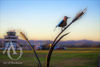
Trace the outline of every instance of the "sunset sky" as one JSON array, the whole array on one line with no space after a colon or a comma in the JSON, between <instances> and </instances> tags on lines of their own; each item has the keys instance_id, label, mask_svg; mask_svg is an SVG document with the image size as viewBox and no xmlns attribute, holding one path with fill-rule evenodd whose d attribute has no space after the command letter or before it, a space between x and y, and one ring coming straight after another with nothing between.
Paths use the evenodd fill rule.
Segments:
<instances>
[{"instance_id":1,"label":"sunset sky","mask_svg":"<svg viewBox=\"0 0 100 67\"><path fill-rule=\"evenodd\" d=\"M77 21L70 26L64 33L71 32L68 36L65 37L61 40L84 40L82 39L91 40L100 41L100 1L98 0L0 0L0 38L3 38L7 31L12 30L16 30L16 31L18 34L20 30L21 31L25 32L29 39L38 40L54 40L55 36L60 32L60 28L57 28L54 32L55 27L63 18L65 16L72 17L68 20L68 24L69 24L76 14L81 10L85 8L87 8L87 11L85 15Z\"/></svg>"}]
</instances>

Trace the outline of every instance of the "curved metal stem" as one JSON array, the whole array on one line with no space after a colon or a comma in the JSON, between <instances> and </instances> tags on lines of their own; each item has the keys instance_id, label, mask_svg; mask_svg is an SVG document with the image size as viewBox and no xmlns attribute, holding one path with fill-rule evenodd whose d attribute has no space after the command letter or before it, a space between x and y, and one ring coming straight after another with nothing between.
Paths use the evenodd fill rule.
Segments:
<instances>
[{"instance_id":1,"label":"curved metal stem","mask_svg":"<svg viewBox=\"0 0 100 67\"><path fill-rule=\"evenodd\" d=\"M28 43L32 49L38 61L39 65L38 67L42 67L41 63L37 54L34 48L32 48L32 46L28 39L25 35L24 33L20 32L20 33Z\"/></svg>"},{"instance_id":2,"label":"curved metal stem","mask_svg":"<svg viewBox=\"0 0 100 67\"><path fill-rule=\"evenodd\" d=\"M65 36L69 34L71 32L67 33L63 35L55 42L54 46L51 47L52 51L51 49L50 52L48 56L49 58L46 60L50 61L50 58L54 48L59 41ZM46 65L49 66L49 63Z\"/></svg>"}]
</instances>

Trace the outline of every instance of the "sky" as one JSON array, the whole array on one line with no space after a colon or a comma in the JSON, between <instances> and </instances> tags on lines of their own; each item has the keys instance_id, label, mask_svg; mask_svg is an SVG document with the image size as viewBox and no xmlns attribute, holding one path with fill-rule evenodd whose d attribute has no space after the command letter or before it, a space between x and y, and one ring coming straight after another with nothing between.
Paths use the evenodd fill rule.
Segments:
<instances>
[{"instance_id":1,"label":"sky","mask_svg":"<svg viewBox=\"0 0 100 67\"><path fill-rule=\"evenodd\" d=\"M67 36L66 36L61 40L84 40L82 39L89 40L100 41L100 6L100 1L98 0L0 0L0 38L4 38L4 35L5 37L7 31L11 30L15 30L16 31L18 36L19 36L19 31L21 31L25 33L29 39L36 40L54 40L54 39L61 30L60 28L56 28L55 32L54 30L56 25L62 20L64 16L66 16L70 17L67 23L69 24L73 18L74 18L77 13L85 8L87 8L87 11L84 16L72 24L63 34L68 32L72 32Z\"/></svg>"}]
</instances>

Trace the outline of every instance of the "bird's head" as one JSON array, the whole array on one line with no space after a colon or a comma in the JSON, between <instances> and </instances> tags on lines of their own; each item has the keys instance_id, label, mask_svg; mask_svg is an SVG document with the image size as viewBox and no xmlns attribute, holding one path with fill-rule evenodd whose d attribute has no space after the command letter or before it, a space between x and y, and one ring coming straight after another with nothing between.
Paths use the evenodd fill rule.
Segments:
<instances>
[{"instance_id":1,"label":"bird's head","mask_svg":"<svg viewBox=\"0 0 100 67\"><path fill-rule=\"evenodd\" d=\"M62 20L67 21L68 17L69 18L71 17L64 16L64 19Z\"/></svg>"}]
</instances>

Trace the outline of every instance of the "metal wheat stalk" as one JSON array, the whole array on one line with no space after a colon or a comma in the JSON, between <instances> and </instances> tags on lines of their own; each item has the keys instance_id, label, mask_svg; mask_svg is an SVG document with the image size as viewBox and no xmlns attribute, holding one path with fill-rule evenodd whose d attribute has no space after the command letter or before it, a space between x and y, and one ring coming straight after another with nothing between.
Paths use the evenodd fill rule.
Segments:
<instances>
[{"instance_id":1,"label":"metal wheat stalk","mask_svg":"<svg viewBox=\"0 0 100 67\"><path fill-rule=\"evenodd\" d=\"M42 67L41 63L37 54L34 48L32 48L32 46L28 39L25 35L24 33L20 32L20 33L23 37L28 43L29 45L32 49L34 53L36 58L37 58L39 64L38 67Z\"/></svg>"},{"instance_id":2,"label":"metal wheat stalk","mask_svg":"<svg viewBox=\"0 0 100 67\"><path fill-rule=\"evenodd\" d=\"M76 17L70 22L70 24L67 26L56 37L53 42L52 45L49 51L48 56L47 56L47 64L45 65L48 67L50 66L50 59L51 59L51 56L55 46L56 46L57 43L65 36L68 35L69 33L63 35L60 37L61 34L64 32L71 24L74 23L75 21L78 20L80 17L83 16L87 9L86 8L82 11L76 15ZM60 37L60 38L59 37ZM59 38L59 39L58 38ZM58 40L57 39L58 39Z\"/></svg>"}]
</instances>

